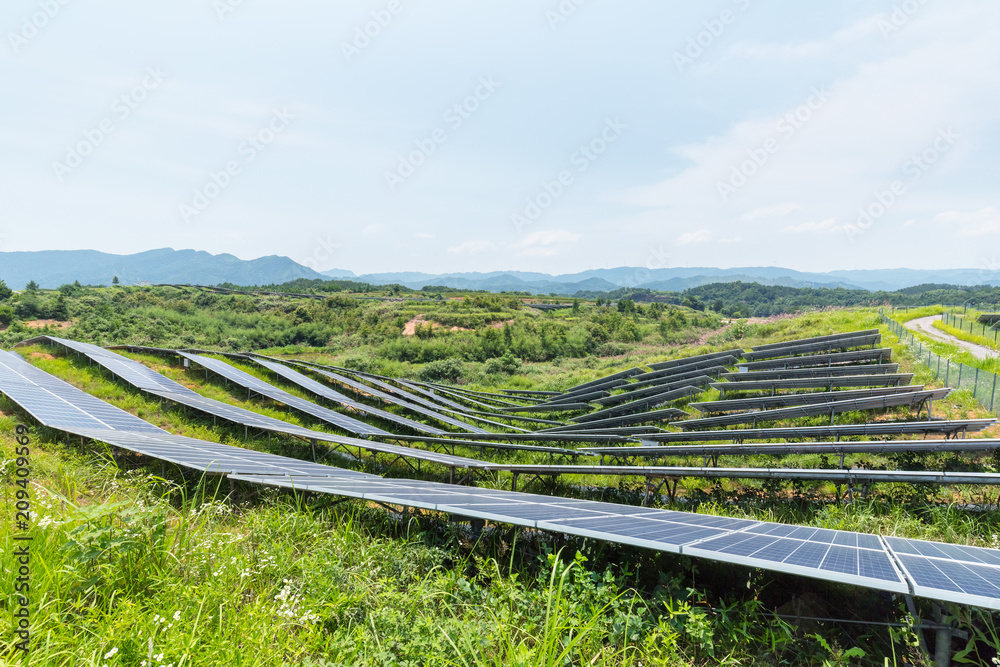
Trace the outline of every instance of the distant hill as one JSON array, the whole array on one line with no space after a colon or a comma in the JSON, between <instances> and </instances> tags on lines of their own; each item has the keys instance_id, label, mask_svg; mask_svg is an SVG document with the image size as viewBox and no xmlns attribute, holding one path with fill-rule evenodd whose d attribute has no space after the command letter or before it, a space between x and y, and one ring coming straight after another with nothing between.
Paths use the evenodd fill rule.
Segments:
<instances>
[{"instance_id":1,"label":"distant hill","mask_svg":"<svg viewBox=\"0 0 1000 667\"><path fill-rule=\"evenodd\" d=\"M43 288L55 288L78 280L81 284L108 285L116 275L122 284L153 283L186 283L212 285L227 282L242 285L281 283L300 278L321 279L325 277L285 257L271 256L250 260L242 260L230 254L215 255L202 251L163 248L130 255L114 255L91 250L68 251L0 252L0 277L12 289L22 289L32 279Z\"/></svg>"},{"instance_id":2,"label":"distant hill","mask_svg":"<svg viewBox=\"0 0 1000 667\"><path fill-rule=\"evenodd\" d=\"M637 267L620 267L609 269L597 269L572 274L552 275L530 272L509 271L505 272L432 274L413 272L381 273L356 275L349 271L335 270L323 272L330 277L345 277L378 285L397 283L413 289L419 289L427 285L441 285L458 289L497 291L522 291L538 294L572 295L578 292L599 292L631 287L678 292L710 284L736 282L754 282L767 286L805 288L837 288L891 291L928 283L959 285L1000 285L1000 272L971 269L937 270L889 269L807 273L779 267L744 267L725 269L708 267L649 269Z\"/></svg>"},{"instance_id":3,"label":"distant hill","mask_svg":"<svg viewBox=\"0 0 1000 667\"><path fill-rule=\"evenodd\" d=\"M256 285L275 285L299 279L343 279L379 285L399 284L415 290L432 284L467 290L503 291L567 295L613 291L625 287L677 292L717 283L755 282L765 286L804 288L837 288L892 291L925 284L968 285L1000 285L1000 271L969 269L940 270L920 269L878 269L812 273L777 267L741 267L725 269L706 267L647 269L639 267L620 267L557 275L521 271L461 272L437 274L418 272L376 273L357 275L353 271L336 269L319 273L282 256L271 256L250 260L242 260L230 254L213 255L202 251L163 248L130 255L115 255L92 250L0 253L0 276L12 289L22 289L31 279L46 289L77 281L83 284L108 285L116 275L122 284L169 283Z\"/></svg>"}]
</instances>

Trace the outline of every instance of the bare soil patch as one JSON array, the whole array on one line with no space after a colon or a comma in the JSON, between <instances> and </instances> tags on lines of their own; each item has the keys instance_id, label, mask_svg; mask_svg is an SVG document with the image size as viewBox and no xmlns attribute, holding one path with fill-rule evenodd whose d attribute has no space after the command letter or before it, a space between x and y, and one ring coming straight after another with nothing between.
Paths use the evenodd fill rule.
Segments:
<instances>
[{"instance_id":1,"label":"bare soil patch","mask_svg":"<svg viewBox=\"0 0 1000 667\"><path fill-rule=\"evenodd\" d=\"M68 329L73 323L69 321L60 321L52 319L38 319L40 320L27 321L22 324L29 328L42 328L48 326L52 326L58 329L63 330Z\"/></svg>"},{"instance_id":2,"label":"bare soil patch","mask_svg":"<svg viewBox=\"0 0 1000 667\"><path fill-rule=\"evenodd\" d=\"M446 328L450 331L470 331L471 329L456 326L448 327L434 321L426 319L423 314L418 314L416 317L405 323L402 335L407 336L412 336L416 334L416 330L418 326L430 325L434 329L441 329Z\"/></svg>"}]
</instances>

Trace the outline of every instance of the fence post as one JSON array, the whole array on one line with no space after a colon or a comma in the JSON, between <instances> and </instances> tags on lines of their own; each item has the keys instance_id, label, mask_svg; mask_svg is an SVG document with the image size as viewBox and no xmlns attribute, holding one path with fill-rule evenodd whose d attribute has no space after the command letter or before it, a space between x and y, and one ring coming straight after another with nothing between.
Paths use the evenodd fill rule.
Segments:
<instances>
[{"instance_id":1,"label":"fence post","mask_svg":"<svg viewBox=\"0 0 1000 667\"><path fill-rule=\"evenodd\" d=\"M978 383L979 369L980 368L976 367L974 386L973 392L974 396L977 396L978 392Z\"/></svg>"},{"instance_id":2,"label":"fence post","mask_svg":"<svg viewBox=\"0 0 1000 667\"><path fill-rule=\"evenodd\" d=\"M996 388L998 376L994 374L994 379L993 388L991 396L991 405L990 410L996 414L995 408L995 404L994 399L995 401Z\"/></svg>"},{"instance_id":3,"label":"fence post","mask_svg":"<svg viewBox=\"0 0 1000 667\"><path fill-rule=\"evenodd\" d=\"M959 363L959 374L956 387L961 390L961 385L962 373L964 365L965 364Z\"/></svg>"},{"instance_id":4,"label":"fence post","mask_svg":"<svg viewBox=\"0 0 1000 667\"><path fill-rule=\"evenodd\" d=\"M946 369L945 386L949 386L950 365L951 363L949 359L946 364Z\"/></svg>"}]
</instances>

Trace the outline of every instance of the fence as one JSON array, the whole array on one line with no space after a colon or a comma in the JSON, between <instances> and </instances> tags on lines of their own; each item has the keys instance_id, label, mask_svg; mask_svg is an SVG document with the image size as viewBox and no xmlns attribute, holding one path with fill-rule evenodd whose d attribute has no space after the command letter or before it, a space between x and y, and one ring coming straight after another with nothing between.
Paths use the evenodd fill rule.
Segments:
<instances>
[{"instance_id":1,"label":"fence","mask_svg":"<svg viewBox=\"0 0 1000 667\"><path fill-rule=\"evenodd\" d=\"M980 404L994 414L1000 414L1000 398L997 393L1000 376L981 369L963 364L935 354L929 349L908 330L896 321L890 319L880 311L880 315L884 324L899 337L901 343L906 344L917 359L934 373L936 378L942 380L945 386L969 390Z\"/></svg>"},{"instance_id":2,"label":"fence","mask_svg":"<svg viewBox=\"0 0 1000 667\"><path fill-rule=\"evenodd\" d=\"M998 336L1000 336L1000 327L995 327L987 326L972 320L968 320L961 316L945 312L942 320L944 324L951 326L962 331L966 331L972 335L980 336L988 339L992 339L995 345L998 343Z\"/></svg>"}]
</instances>

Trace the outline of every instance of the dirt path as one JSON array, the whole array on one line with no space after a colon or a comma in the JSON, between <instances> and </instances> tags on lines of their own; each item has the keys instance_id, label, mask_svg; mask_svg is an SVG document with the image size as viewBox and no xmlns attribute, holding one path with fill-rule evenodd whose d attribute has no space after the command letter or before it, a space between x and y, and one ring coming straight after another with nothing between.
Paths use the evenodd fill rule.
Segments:
<instances>
[{"instance_id":1,"label":"dirt path","mask_svg":"<svg viewBox=\"0 0 1000 667\"><path fill-rule=\"evenodd\" d=\"M904 326L914 331L925 334L941 341L955 345L970 352L978 359L985 359L997 356L997 352L987 347L961 340L934 327L933 322L943 319L941 315L913 319L906 322Z\"/></svg>"}]
</instances>

